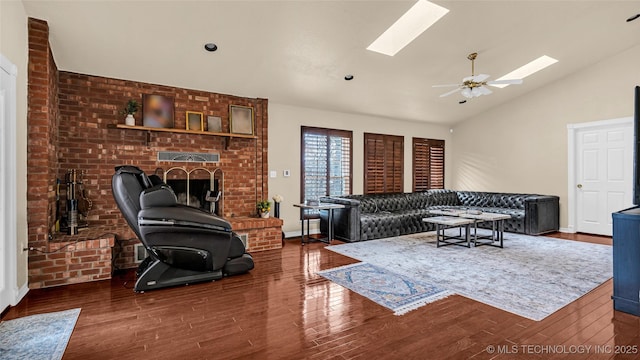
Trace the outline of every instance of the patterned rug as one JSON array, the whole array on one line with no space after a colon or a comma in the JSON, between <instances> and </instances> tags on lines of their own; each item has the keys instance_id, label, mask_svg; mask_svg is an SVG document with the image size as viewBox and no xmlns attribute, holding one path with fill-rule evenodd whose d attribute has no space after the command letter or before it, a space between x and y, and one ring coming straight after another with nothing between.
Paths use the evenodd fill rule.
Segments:
<instances>
[{"instance_id":1,"label":"patterned rug","mask_svg":"<svg viewBox=\"0 0 640 360\"><path fill-rule=\"evenodd\" d=\"M42 359L62 359L66 347L79 315L81 309L74 309L52 313L34 315L7 321L0 322L0 359L7 360L27 359L31 360Z\"/></svg>"},{"instance_id":2,"label":"patterned rug","mask_svg":"<svg viewBox=\"0 0 640 360\"><path fill-rule=\"evenodd\" d=\"M436 248L434 233L423 233L406 236L329 246L327 249L404 276L414 281L435 286L533 320L541 320L554 312L584 295L612 277L612 247L608 246L539 236L505 233L503 249L485 246L468 248L453 246Z\"/></svg>"},{"instance_id":3,"label":"patterned rug","mask_svg":"<svg viewBox=\"0 0 640 360\"><path fill-rule=\"evenodd\" d=\"M451 295L451 293L443 289L390 271L367 263L356 263L319 272L318 274L336 283L368 298L377 303L394 311L394 315L401 315L419 307Z\"/></svg>"}]
</instances>

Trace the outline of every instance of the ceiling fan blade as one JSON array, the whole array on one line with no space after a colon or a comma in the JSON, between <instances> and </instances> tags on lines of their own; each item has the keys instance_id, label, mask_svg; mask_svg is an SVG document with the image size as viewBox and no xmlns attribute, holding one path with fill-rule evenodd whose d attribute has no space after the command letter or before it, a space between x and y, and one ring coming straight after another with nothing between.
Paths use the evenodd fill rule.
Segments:
<instances>
[{"instance_id":1,"label":"ceiling fan blade","mask_svg":"<svg viewBox=\"0 0 640 360\"><path fill-rule=\"evenodd\" d=\"M489 78L491 76L487 74L479 74L474 76L473 77L473 81L478 82L482 82Z\"/></svg>"},{"instance_id":2,"label":"ceiling fan blade","mask_svg":"<svg viewBox=\"0 0 640 360\"><path fill-rule=\"evenodd\" d=\"M499 80L491 81L487 82L487 85L503 85L518 84L522 84L524 80L520 79L506 79L504 80Z\"/></svg>"},{"instance_id":3,"label":"ceiling fan blade","mask_svg":"<svg viewBox=\"0 0 640 360\"><path fill-rule=\"evenodd\" d=\"M439 96L441 97L445 97L453 94L461 90L461 88L459 88L448 92L441 95Z\"/></svg>"},{"instance_id":4,"label":"ceiling fan blade","mask_svg":"<svg viewBox=\"0 0 640 360\"><path fill-rule=\"evenodd\" d=\"M440 85L432 85L433 88L452 87L458 87L461 85L459 84L442 84Z\"/></svg>"}]
</instances>

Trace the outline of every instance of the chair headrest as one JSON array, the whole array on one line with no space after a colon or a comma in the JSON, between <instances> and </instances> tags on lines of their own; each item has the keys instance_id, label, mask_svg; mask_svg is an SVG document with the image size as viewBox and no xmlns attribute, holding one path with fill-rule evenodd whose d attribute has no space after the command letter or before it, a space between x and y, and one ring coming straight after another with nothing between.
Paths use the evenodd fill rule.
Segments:
<instances>
[{"instance_id":1,"label":"chair headrest","mask_svg":"<svg viewBox=\"0 0 640 360\"><path fill-rule=\"evenodd\" d=\"M129 165L123 165L115 167L116 174L134 174L144 189L154 186L152 182L144 172L139 168L135 166Z\"/></svg>"}]
</instances>

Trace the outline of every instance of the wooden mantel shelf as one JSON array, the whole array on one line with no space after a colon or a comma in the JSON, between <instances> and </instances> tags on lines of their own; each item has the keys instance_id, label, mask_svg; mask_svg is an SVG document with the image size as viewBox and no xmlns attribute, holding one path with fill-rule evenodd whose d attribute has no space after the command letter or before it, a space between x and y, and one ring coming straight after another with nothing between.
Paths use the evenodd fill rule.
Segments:
<instances>
[{"instance_id":1,"label":"wooden mantel shelf","mask_svg":"<svg viewBox=\"0 0 640 360\"><path fill-rule=\"evenodd\" d=\"M199 131L182 129L174 128L159 128L140 126L131 126L120 124L108 124L107 127L110 128L126 129L133 130L147 131L168 132L175 133L194 134L212 136L218 136L232 138L242 138L255 139L258 137L254 135L241 134L223 133L217 132Z\"/></svg>"},{"instance_id":2,"label":"wooden mantel shelf","mask_svg":"<svg viewBox=\"0 0 640 360\"><path fill-rule=\"evenodd\" d=\"M229 148L230 139L235 138L257 139L258 137L254 135L241 134L223 133L217 132L199 131L182 129L174 128L159 128L140 126L130 126L122 124L107 124L107 128L114 129L136 130L141 131L147 131L146 143L147 147L150 141L150 131L160 132L179 133L185 134L189 134L224 137L225 141L225 149Z\"/></svg>"}]
</instances>

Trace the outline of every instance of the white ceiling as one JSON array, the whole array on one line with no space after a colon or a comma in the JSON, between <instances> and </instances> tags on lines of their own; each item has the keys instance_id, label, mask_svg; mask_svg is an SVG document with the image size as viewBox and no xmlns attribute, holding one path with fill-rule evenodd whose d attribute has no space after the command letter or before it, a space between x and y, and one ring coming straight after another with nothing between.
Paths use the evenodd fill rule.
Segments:
<instances>
[{"instance_id":1,"label":"white ceiling","mask_svg":"<svg viewBox=\"0 0 640 360\"><path fill-rule=\"evenodd\" d=\"M28 16L48 21L54 57L60 70L251 97L266 98L273 102L352 113L446 124L451 124L509 101L640 43L640 20L627 23L626 19L640 11L640 1L494 1L432 1L451 10L446 16L393 57L367 51L366 47L409 8L415 1L115 1L23 0ZM495 79L542 55L558 58L558 63L526 79L523 84L495 90L493 95L475 98L460 106L461 95L439 98L447 89L433 89L430 85L457 82L470 74L470 63L465 56L477 51L476 72L489 74ZM206 52L202 46L214 41L220 49L214 53ZM343 79L346 74L354 74L355 80L348 82Z\"/></svg>"}]
</instances>

